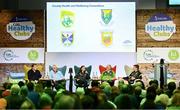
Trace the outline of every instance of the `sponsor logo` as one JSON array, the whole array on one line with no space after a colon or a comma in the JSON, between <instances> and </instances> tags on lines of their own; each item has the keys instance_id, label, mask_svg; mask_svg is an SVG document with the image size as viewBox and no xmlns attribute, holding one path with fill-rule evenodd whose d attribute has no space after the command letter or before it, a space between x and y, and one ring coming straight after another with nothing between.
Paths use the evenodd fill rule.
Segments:
<instances>
[{"instance_id":1,"label":"sponsor logo","mask_svg":"<svg viewBox=\"0 0 180 110\"><path fill-rule=\"evenodd\" d=\"M101 11L101 15L102 21L105 23L103 24L107 24L105 25L109 24L112 18L112 9L102 9Z\"/></svg>"},{"instance_id":2,"label":"sponsor logo","mask_svg":"<svg viewBox=\"0 0 180 110\"><path fill-rule=\"evenodd\" d=\"M168 53L168 57L169 59L174 61L178 59L179 59L179 52L176 50L170 50Z\"/></svg>"},{"instance_id":3,"label":"sponsor logo","mask_svg":"<svg viewBox=\"0 0 180 110\"><path fill-rule=\"evenodd\" d=\"M25 17L15 17L9 22L11 23L7 24L7 31L14 39L19 40L26 40L30 38L35 31L35 24L33 24L33 23L29 18Z\"/></svg>"},{"instance_id":4,"label":"sponsor logo","mask_svg":"<svg viewBox=\"0 0 180 110\"><path fill-rule=\"evenodd\" d=\"M3 56L6 61L9 61L14 60L12 59L19 57L17 56L16 56L12 50L5 50L3 54Z\"/></svg>"},{"instance_id":5,"label":"sponsor logo","mask_svg":"<svg viewBox=\"0 0 180 110\"><path fill-rule=\"evenodd\" d=\"M160 57L159 56L154 54L152 50L146 50L145 52L144 50L143 56L146 61L151 61L156 60Z\"/></svg>"},{"instance_id":6,"label":"sponsor logo","mask_svg":"<svg viewBox=\"0 0 180 110\"><path fill-rule=\"evenodd\" d=\"M126 40L122 42L122 45L125 46L132 46L132 41L130 40Z\"/></svg>"},{"instance_id":7,"label":"sponsor logo","mask_svg":"<svg viewBox=\"0 0 180 110\"><path fill-rule=\"evenodd\" d=\"M72 32L63 32L62 31L61 36L62 44L63 42L64 46L68 46L72 45L72 44L74 40L74 33Z\"/></svg>"},{"instance_id":8,"label":"sponsor logo","mask_svg":"<svg viewBox=\"0 0 180 110\"><path fill-rule=\"evenodd\" d=\"M147 24L145 25L145 29L146 33L148 33L151 37L153 39L157 41L165 41L169 39L173 34L174 33L176 32L176 26L173 22L171 18L171 17L168 16L164 14L157 14L153 16L149 19L149 20Z\"/></svg>"},{"instance_id":9,"label":"sponsor logo","mask_svg":"<svg viewBox=\"0 0 180 110\"><path fill-rule=\"evenodd\" d=\"M30 50L28 53L28 59L32 61L36 61L38 59L39 55L38 51L34 50Z\"/></svg>"},{"instance_id":10,"label":"sponsor logo","mask_svg":"<svg viewBox=\"0 0 180 110\"><path fill-rule=\"evenodd\" d=\"M113 43L113 32L105 31L107 32L101 32L102 43L106 46L108 47L109 46Z\"/></svg>"},{"instance_id":11,"label":"sponsor logo","mask_svg":"<svg viewBox=\"0 0 180 110\"><path fill-rule=\"evenodd\" d=\"M68 28L72 27L74 23L75 15L72 11L62 10L64 11L61 11L60 19L61 17L61 23L63 27Z\"/></svg>"}]
</instances>

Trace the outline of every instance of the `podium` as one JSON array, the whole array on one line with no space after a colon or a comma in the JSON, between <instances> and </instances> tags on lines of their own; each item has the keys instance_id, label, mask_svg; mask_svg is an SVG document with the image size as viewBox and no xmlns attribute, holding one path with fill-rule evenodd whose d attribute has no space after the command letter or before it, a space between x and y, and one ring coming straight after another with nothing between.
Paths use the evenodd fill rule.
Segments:
<instances>
[{"instance_id":1,"label":"podium","mask_svg":"<svg viewBox=\"0 0 180 110\"><path fill-rule=\"evenodd\" d=\"M164 64L162 65L162 64L156 64L154 65L154 79L158 80L158 83L161 85L161 82L162 82L162 85L167 85L167 72L169 72L167 71L168 70L168 65ZM161 81L162 80L162 81Z\"/></svg>"}]
</instances>

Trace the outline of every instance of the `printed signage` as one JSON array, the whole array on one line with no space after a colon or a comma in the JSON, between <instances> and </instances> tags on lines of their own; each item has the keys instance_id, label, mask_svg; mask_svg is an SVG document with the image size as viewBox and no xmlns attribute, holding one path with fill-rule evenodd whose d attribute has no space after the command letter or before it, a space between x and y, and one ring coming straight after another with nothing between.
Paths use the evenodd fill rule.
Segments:
<instances>
[{"instance_id":1,"label":"printed signage","mask_svg":"<svg viewBox=\"0 0 180 110\"><path fill-rule=\"evenodd\" d=\"M35 24L33 24L33 23L29 18L25 17L15 17L9 22L11 23L7 24L7 31L14 39L19 40L26 40L30 38L35 31Z\"/></svg>"},{"instance_id":2,"label":"printed signage","mask_svg":"<svg viewBox=\"0 0 180 110\"><path fill-rule=\"evenodd\" d=\"M157 14L153 16L149 19L149 20L147 24L145 26L145 32L149 34L151 37L153 39L157 41L165 41L169 39L173 34L174 33L176 32L176 26L173 22L173 21L170 16L168 16L164 14Z\"/></svg>"},{"instance_id":3,"label":"printed signage","mask_svg":"<svg viewBox=\"0 0 180 110\"><path fill-rule=\"evenodd\" d=\"M0 48L0 63L44 63L44 48Z\"/></svg>"},{"instance_id":4,"label":"printed signage","mask_svg":"<svg viewBox=\"0 0 180 110\"><path fill-rule=\"evenodd\" d=\"M161 58L165 59L165 62L170 63L180 63L180 55L179 57L180 52L180 48L138 48L137 51L137 62L140 63L159 63L159 62Z\"/></svg>"}]
</instances>

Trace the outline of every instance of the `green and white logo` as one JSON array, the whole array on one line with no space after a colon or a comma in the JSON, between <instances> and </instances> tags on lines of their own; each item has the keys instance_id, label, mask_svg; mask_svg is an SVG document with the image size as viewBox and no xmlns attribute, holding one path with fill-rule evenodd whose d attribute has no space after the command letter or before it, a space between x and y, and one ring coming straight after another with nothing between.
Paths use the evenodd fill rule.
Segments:
<instances>
[{"instance_id":1,"label":"green and white logo","mask_svg":"<svg viewBox=\"0 0 180 110\"><path fill-rule=\"evenodd\" d=\"M72 27L74 23L75 15L72 11L64 10L62 11L61 12L60 18L61 16L61 22L63 27L68 28Z\"/></svg>"},{"instance_id":2,"label":"green and white logo","mask_svg":"<svg viewBox=\"0 0 180 110\"><path fill-rule=\"evenodd\" d=\"M112 17L112 9L102 9L101 12L101 17L103 21L106 25L111 21Z\"/></svg>"},{"instance_id":3,"label":"green and white logo","mask_svg":"<svg viewBox=\"0 0 180 110\"><path fill-rule=\"evenodd\" d=\"M34 50L30 50L28 53L28 59L32 61L36 61L37 60L39 56L38 51Z\"/></svg>"},{"instance_id":4,"label":"green and white logo","mask_svg":"<svg viewBox=\"0 0 180 110\"><path fill-rule=\"evenodd\" d=\"M176 50L170 50L168 54L169 59L174 61L175 59L176 61L179 57L179 52Z\"/></svg>"}]
</instances>

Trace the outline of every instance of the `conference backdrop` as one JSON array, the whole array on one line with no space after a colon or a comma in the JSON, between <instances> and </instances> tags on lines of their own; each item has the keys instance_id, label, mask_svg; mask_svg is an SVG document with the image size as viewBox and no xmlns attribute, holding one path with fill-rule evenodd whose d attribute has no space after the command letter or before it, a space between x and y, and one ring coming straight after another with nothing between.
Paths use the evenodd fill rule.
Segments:
<instances>
[{"instance_id":1,"label":"conference backdrop","mask_svg":"<svg viewBox=\"0 0 180 110\"><path fill-rule=\"evenodd\" d=\"M180 17L180 10L172 9L158 9L156 10L138 10L137 13L137 63L141 66L141 70L145 76L149 79L153 79L154 73L154 63L159 63L160 59L163 58L168 65L168 81L175 81L178 83L180 79L180 74L179 76L180 70L179 52L180 46Z\"/></svg>"},{"instance_id":2,"label":"conference backdrop","mask_svg":"<svg viewBox=\"0 0 180 110\"><path fill-rule=\"evenodd\" d=\"M0 13L0 32L1 38L0 43L0 47L6 47L4 48L11 47L44 47L45 42L44 41L44 19L43 17L44 15L43 11L36 10L34 11L20 10L16 11L10 10L1 10Z\"/></svg>"},{"instance_id":3,"label":"conference backdrop","mask_svg":"<svg viewBox=\"0 0 180 110\"><path fill-rule=\"evenodd\" d=\"M136 45L135 38L136 33L135 30L135 2L47 2L47 52L135 52Z\"/></svg>"},{"instance_id":4,"label":"conference backdrop","mask_svg":"<svg viewBox=\"0 0 180 110\"><path fill-rule=\"evenodd\" d=\"M25 66L30 67L32 63L35 63L43 67L44 67L44 43L45 45L44 38L44 15L43 11L37 10L30 11L28 10L1 10L0 13L0 33L1 37L0 44L0 82L2 83L6 81L10 81L11 77L11 75L22 76L25 71ZM44 73L43 69L41 73Z\"/></svg>"},{"instance_id":5,"label":"conference backdrop","mask_svg":"<svg viewBox=\"0 0 180 110\"><path fill-rule=\"evenodd\" d=\"M136 54L134 53L129 53L131 52L125 53L127 52L121 53L114 52L110 53L106 52L101 53L95 52L79 52L75 53L67 52L62 53L54 52L52 53L46 53L46 63L45 61L46 67L46 73L49 73L49 65L51 65L51 66L55 64L56 65L59 67L67 66L66 76L67 80L69 77L68 72L68 68L74 68L74 66L80 66L84 65L87 67L91 65L92 66L91 77L92 77L94 73L95 75L100 76L99 67L99 65L102 65L106 67L109 63L113 68L116 64L116 78L121 77L127 76L125 70L124 71L124 66L127 65L131 67L135 64L136 64Z\"/></svg>"}]
</instances>

